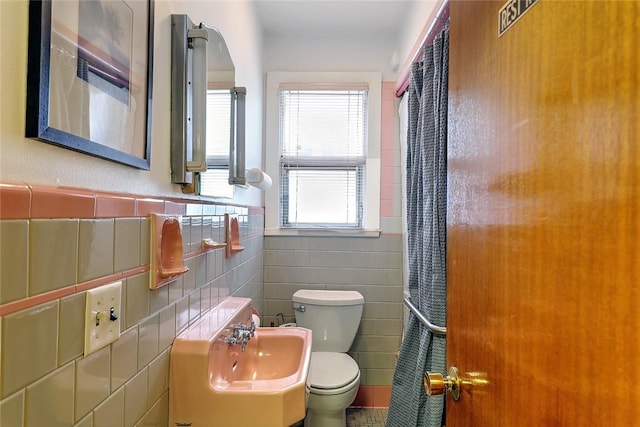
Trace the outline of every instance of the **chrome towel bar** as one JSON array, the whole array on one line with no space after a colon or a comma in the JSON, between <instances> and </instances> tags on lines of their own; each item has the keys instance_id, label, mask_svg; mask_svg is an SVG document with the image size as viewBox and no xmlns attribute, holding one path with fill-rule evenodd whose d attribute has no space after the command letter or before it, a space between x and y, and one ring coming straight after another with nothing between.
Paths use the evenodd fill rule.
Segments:
<instances>
[{"instance_id":1,"label":"chrome towel bar","mask_svg":"<svg viewBox=\"0 0 640 427\"><path fill-rule=\"evenodd\" d=\"M446 335L447 331L446 327L434 325L426 318L410 300L410 299L405 296L404 299L404 303L410 310L429 330L435 334L442 335Z\"/></svg>"}]
</instances>

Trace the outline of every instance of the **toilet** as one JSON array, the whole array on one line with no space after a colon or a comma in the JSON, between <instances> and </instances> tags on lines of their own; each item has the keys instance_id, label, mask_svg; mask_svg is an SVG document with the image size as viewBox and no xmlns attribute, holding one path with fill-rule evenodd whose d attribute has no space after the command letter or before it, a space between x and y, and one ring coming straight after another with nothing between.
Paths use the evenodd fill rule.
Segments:
<instances>
[{"instance_id":1,"label":"toilet","mask_svg":"<svg viewBox=\"0 0 640 427\"><path fill-rule=\"evenodd\" d=\"M312 330L312 351L309 374L309 395L306 416L304 422L304 427L344 427L346 423L346 409L355 399L360 381L360 371L356 361L347 354L353 342L361 320L364 298L358 291L308 290L303 289L294 293L292 298L297 326Z\"/></svg>"}]
</instances>

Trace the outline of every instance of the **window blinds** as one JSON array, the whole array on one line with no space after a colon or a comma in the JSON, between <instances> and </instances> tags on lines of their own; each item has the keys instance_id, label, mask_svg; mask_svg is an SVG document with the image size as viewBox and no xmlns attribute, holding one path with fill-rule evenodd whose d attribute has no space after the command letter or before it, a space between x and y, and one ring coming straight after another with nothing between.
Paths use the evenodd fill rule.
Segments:
<instances>
[{"instance_id":1,"label":"window blinds","mask_svg":"<svg viewBox=\"0 0 640 427\"><path fill-rule=\"evenodd\" d=\"M207 127L206 131L207 139L207 148L206 152L207 158L214 157L225 157L228 165L228 159L230 136L231 95L230 90L208 90L207 95Z\"/></svg>"},{"instance_id":2,"label":"window blinds","mask_svg":"<svg viewBox=\"0 0 640 427\"><path fill-rule=\"evenodd\" d=\"M202 195L225 197L229 198L233 197L233 186L228 184L228 176L231 115L231 90L211 90L207 90L207 147L206 151L207 163L207 171L201 174L200 181Z\"/></svg>"},{"instance_id":3,"label":"window blinds","mask_svg":"<svg viewBox=\"0 0 640 427\"><path fill-rule=\"evenodd\" d=\"M280 88L280 190L280 223L282 227L307 228L339 227L362 228L364 180L364 167L366 163L367 121L367 88L347 88Z\"/></svg>"}]
</instances>

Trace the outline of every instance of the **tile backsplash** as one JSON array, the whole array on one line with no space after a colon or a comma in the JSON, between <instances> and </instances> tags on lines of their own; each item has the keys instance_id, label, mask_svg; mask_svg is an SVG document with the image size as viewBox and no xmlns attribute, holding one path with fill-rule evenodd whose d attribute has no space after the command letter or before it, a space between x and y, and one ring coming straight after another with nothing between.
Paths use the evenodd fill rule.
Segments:
<instances>
[{"instance_id":1,"label":"tile backsplash","mask_svg":"<svg viewBox=\"0 0 640 427\"><path fill-rule=\"evenodd\" d=\"M403 325L402 274L402 237L398 235L382 235L378 238L348 237L265 237L264 264L264 282L265 313L270 314L264 320L268 322L277 322L275 315L282 311L286 322L294 322L295 318L291 300L293 293L299 289L357 290L364 296L365 303L359 330L350 352L359 365L361 373L361 386L390 386L402 335Z\"/></svg>"},{"instance_id":2,"label":"tile backsplash","mask_svg":"<svg viewBox=\"0 0 640 427\"><path fill-rule=\"evenodd\" d=\"M104 426L167 425L169 350L175 336L227 296L251 297L259 310L263 310L263 243L264 209L211 204L205 202L138 198L128 195L95 194L88 190L51 188L21 184L1 184L0 194L0 426ZM185 264L190 268L188 273L167 285L153 291L149 289L149 221L147 215L151 212L183 215ZM88 356L83 355L85 291L118 280L122 281L121 337L112 344ZM245 250L230 258L225 257L224 248L205 252L199 248L203 237L223 241L224 213L236 213L241 219L241 240ZM49 215L40 201L46 199L52 204ZM13 203L27 199L32 203Z\"/></svg>"}]
</instances>

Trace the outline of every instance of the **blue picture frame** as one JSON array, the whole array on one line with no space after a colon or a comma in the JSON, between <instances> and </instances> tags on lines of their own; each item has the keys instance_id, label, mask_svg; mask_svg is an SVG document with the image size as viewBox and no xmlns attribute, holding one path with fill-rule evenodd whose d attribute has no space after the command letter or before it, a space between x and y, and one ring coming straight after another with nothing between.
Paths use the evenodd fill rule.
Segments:
<instances>
[{"instance_id":1,"label":"blue picture frame","mask_svg":"<svg viewBox=\"0 0 640 427\"><path fill-rule=\"evenodd\" d=\"M154 13L154 0L100 0L88 2L81 0L31 0L29 4L29 24L25 136L142 170L150 170Z\"/></svg>"}]
</instances>

